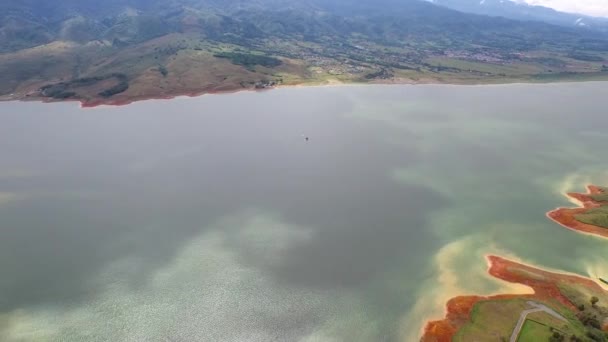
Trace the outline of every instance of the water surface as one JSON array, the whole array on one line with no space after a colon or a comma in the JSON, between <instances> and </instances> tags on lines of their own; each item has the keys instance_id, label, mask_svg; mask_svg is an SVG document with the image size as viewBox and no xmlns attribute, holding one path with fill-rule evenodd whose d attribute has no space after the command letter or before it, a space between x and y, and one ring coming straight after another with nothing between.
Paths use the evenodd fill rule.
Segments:
<instances>
[{"instance_id":1,"label":"water surface","mask_svg":"<svg viewBox=\"0 0 608 342\"><path fill-rule=\"evenodd\" d=\"M516 290L486 275L485 253L497 253L548 268L588 275L608 274L600 259L606 242L561 228L545 219L545 211L568 203L561 192L581 189L588 182L608 184L608 162L602 148L608 145L607 87L604 82L542 85L467 86L366 86L303 88L137 103L127 106L81 110L76 104L0 103L0 341L416 341L425 319L441 317L444 303L452 295Z\"/></svg>"}]
</instances>

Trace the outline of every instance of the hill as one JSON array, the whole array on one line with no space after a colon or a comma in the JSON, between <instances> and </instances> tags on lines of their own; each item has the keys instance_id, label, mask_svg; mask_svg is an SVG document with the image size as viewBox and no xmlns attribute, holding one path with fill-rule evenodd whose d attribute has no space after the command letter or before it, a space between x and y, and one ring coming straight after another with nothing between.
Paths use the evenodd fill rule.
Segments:
<instances>
[{"instance_id":1,"label":"hill","mask_svg":"<svg viewBox=\"0 0 608 342\"><path fill-rule=\"evenodd\" d=\"M586 16L581 14L560 12L553 9L541 6L535 6L513 1L495 0L429 0L433 3L464 12L483 15L498 16L517 20L530 21L539 21L567 27L608 32L608 18L602 18Z\"/></svg>"},{"instance_id":2,"label":"hill","mask_svg":"<svg viewBox=\"0 0 608 342\"><path fill-rule=\"evenodd\" d=\"M252 88L265 88L280 84L343 82L423 82L484 83L603 78L607 77L608 36L600 32L557 26L539 22L527 22L463 13L418 0L306 0L302 1L280 0L233 1L211 0L112 0L103 2L66 0L52 3L40 0L8 0L0 4L0 70L4 81L0 85L0 99L76 99L88 103L127 102L144 98Z\"/></svg>"}]
</instances>

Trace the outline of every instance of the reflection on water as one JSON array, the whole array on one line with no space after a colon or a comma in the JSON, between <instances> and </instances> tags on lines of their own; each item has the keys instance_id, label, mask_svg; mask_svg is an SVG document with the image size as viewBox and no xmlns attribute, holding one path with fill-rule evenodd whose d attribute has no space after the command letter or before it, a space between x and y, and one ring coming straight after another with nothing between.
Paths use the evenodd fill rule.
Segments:
<instances>
[{"instance_id":1,"label":"reflection on water","mask_svg":"<svg viewBox=\"0 0 608 342\"><path fill-rule=\"evenodd\" d=\"M599 147L608 143L608 118L603 113L603 83L488 86L370 86L288 89L164 101L148 101L126 106L80 110L73 104L0 103L0 309L0 341L43 340L76 341L86 340L334 341L414 340L426 318L441 314L444 300L455 294L521 290L487 277L485 253L502 253L534 264L583 274L602 271L592 253L601 249L601 241L557 227L543 216L548 209L569 203L559 193L565 189L580 190L586 181L608 181L607 167Z\"/></svg>"}]
</instances>

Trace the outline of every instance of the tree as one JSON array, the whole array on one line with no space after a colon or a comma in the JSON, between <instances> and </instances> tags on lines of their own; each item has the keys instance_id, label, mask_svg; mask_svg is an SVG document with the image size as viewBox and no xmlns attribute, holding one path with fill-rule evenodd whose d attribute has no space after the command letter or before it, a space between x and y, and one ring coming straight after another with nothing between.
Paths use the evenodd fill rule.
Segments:
<instances>
[{"instance_id":1,"label":"tree","mask_svg":"<svg viewBox=\"0 0 608 342\"><path fill-rule=\"evenodd\" d=\"M584 312L586 313L579 314L579 319L583 325L592 327L597 329L601 329L601 325L599 320L598 320L597 316L589 312Z\"/></svg>"},{"instance_id":2,"label":"tree","mask_svg":"<svg viewBox=\"0 0 608 342\"><path fill-rule=\"evenodd\" d=\"M590 301L592 305L592 306L596 307L594 306L599 302L599 298L595 296L592 296L590 300Z\"/></svg>"},{"instance_id":3,"label":"tree","mask_svg":"<svg viewBox=\"0 0 608 342\"><path fill-rule=\"evenodd\" d=\"M559 342L564 341L565 337L566 336L561 335L559 332L555 331L549 339L550 342Z\"/></svg>"}]
</instances>

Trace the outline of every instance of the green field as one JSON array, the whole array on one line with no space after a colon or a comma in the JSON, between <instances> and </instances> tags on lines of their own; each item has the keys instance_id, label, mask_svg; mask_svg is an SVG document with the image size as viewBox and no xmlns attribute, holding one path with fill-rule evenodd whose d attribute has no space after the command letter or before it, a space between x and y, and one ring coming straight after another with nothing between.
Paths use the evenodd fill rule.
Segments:
<instances>
[{"instance_id":1,"label":"green field","mask_svg":"<svg viewBox=\"0 0 608 342\"><path fill-rule=\"evenodd\" d=\"M521 298L511 299L485 300L478 303L474 306L471 316L471 321L459 330L453 340L458 342L479 341L508 341L514 330L522 312L532 307L527 303L529 299ZM569 337L573 335L578 336L584 336L586 331L584 327L575 314L557 302L542 302L535 300L552 308L565 318L567 323L544 312L535 312L528 315L520 334L519 341L533 342L542 341L549 341L549 337L554 333L550 329L558 331L563 335Z\"/></svg>"},{"instance_id":2,"label":"green field","mask_svg":"<svg viewBox=\"0 0 608 342\"><path fill-rule=\"evenodd\" d=\"M477 303L474 307L471 316L471 321L459 330L453 341L462 342L474 341L476 340L485 341L507 339L511 336L521 312L528 309L527 300L523 299L513 299L509 300L488 300Z\"/></svg>"},{"instance_id":3,"label":"green field","mask_svg":"<svg viewBox=\"0 0 608 342\"><path fill-rule=\"evenodd\" d=\"M518 342L530 342L549 341L549 339L553 333L547 325L528 319L525 323L518 338Z\"/></svg>"},{"instance_id":4,"label":"green field","mask_svg":"<svg viewBox=\"0 0 608 342\"><path fill-rule=\"evenodd\" d=\"M596 201L601 202L608 202L608 188L602 187L600 187L600 188L602 192L601 194L592 195L591 197Z\"/></svg>"},{"instance_id":5,"label":"green field","mask_svg":"<svg viewBox=\"0 0 608 342\"><path fill-rule=\"evenodd\" d=\"M608 206L601 206L603 207L595 208L591 209L584 213L575 216L575 219L581 222L592 225L604 228L608 228ZM605 194L600 196L606 196Z\"/></svg>"}]
</instances>

